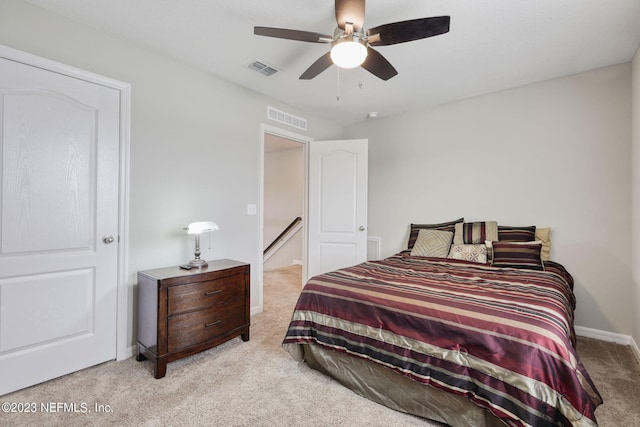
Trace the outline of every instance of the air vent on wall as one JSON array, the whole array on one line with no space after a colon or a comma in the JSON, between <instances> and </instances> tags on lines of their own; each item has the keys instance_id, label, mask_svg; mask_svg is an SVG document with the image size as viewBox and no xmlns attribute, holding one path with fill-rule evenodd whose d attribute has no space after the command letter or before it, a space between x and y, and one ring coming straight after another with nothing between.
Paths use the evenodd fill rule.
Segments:
<instances>
[{"instance_id":1,"label":"air vent on wall","mask_svg":"<svg viewBox=\"0 0 640 427\"><path fill-rule=\"evenodd\" d=\"M258 60L254 61L249 64L249 68L262 74L266 76L270 76L278 72L278 69L277 69L262 62Z\"/></svg>"},{"instance_id":2,"label":"air vent on wall","mask_svg":"<svg viewBox=\"0 0 640 427\"><path fill-rule=\"evenodd\" d=\"M270 106L269 105L267 111L269 119L306 131L307 129L307 120L303 118L297 117L285 112L276 109Z\"/></svg>"}]
</instances>

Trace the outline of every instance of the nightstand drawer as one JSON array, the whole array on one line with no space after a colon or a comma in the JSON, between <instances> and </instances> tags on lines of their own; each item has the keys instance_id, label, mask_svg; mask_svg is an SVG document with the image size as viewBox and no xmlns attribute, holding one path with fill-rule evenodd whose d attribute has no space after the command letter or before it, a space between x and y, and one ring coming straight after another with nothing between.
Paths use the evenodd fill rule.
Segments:
<instances>
[{"instance_id":1,"label":"nightstand drawer","mask_svg":"<svg viewBox=\"0 0 640 427\"><path fill-rule=\"evenodd\" d=\"M168 314L173 315L189 311L193 311L230 302L234 300L244 298L244 274L239 273L223 278L225 280L219 279L172 287L168 289Z\"/></svg>"},{"instance_id":2,"label":"nightstand drawer","mask_svg":"<svg viewBox=\"0 0 640 427\"><path fill-rule=\"evenodd\" d=\"M238 300L228 304L219 306L214 309L207 309L173 316L168 319L168 351L175 351L196 344L204 342L231 331L236 328L240 327L245 324L244 300Z\"/></svg>"}]
</instances>

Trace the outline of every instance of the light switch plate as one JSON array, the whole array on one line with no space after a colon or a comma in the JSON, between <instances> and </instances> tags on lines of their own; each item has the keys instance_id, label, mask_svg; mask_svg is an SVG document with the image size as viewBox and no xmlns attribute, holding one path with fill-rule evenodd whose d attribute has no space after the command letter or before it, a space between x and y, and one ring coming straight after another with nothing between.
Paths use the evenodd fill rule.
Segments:
<instances>
[{"instance_id":1,"label":"light switch plate","mask_svg":"<svg viewBox=\"0 0 640 427\"><path fill-rule=\"evenodd\" d=\"M256 204L247 204L247 214L250 215L256 215L257 213L257 208Z\"/></svg>"}]
</instances>

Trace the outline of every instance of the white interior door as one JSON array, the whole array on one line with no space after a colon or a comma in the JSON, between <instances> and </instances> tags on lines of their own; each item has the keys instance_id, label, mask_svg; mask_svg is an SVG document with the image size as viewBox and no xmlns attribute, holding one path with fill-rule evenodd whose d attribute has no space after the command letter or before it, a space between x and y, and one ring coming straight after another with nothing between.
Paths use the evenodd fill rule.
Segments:
<instances>
[{"instance_id":1,"label":"white interior door","mask_svg":"<svg viewBox=\"0 0 640 427\"><path fill-rule=\"evenodd\" d=\"M119 142L119 90L5 59L0 57L0 191L0 395L115 358L116 351Z\"/></svg>"},{"instance_id":2,"label":"white interior door","mask_svg":"<svg viewBox=\"0 0 640 427\"><path fill-rule=\"evenodd\" d=\"M315 275L364 262L367 254L367 190L368 168L368 140L340 140L336 141L315 141L309 144L309 169L308 260L307 279Z\"/></svg>"}]
</instances>

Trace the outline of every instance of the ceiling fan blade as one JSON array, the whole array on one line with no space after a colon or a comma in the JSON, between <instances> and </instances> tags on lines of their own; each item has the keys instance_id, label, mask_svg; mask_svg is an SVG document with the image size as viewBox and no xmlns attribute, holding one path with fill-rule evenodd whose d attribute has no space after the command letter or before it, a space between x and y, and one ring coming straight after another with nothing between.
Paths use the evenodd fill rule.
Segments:
<instances>
[{"instance_id":1,"label":"ceiling fan blade","mask_svg":"<svg viewBox=\"0 0 640 427\"><path fill-rule=\"evenodd\" d=\"M367 49L368 53L366 58L364 62L361 66L365 69L381 79L386 81L398 74L395 68L378 52L372 48L368 47Z\"/></svg>"},{"instance_id":2,"label":"ceiling fan blade","mask_svg":"<svg viewBox=\"0 0 640 427\"><path fill-rule=\"evenodd\" d=\"M297 30L255 26L254 29L254 34L263 36L307 42L328 43L332 41L332 36L319 33Z\"/></svg>"},{"instance_id":3,"label":"ceiling fan blade","mask_svg":"<svg viewBox=\"0 0 640 427\"><path fill-rule=\"evenodd\" d=\"M311 65L299 78L300 79L307 80L312 79L331 66L333 63L330 56L330 52L328 52L322 56Z\"/></svg>"},{"instance_id":4,"label":"ceiling fan blade","mask_svg":"<svg viewBox=\"0 0 640 427\"><path fill-rule=\"evenodd\" d=\"M439 35L449 31L450 23L450 16L442 16L438 17L423 18L386 24L367 30L367 36L370 37L368 41L371 46L383 46L407 42Z\"/></svg>"},{"instance_id":5,"label":"ceiling fan blade","mask_svg":"<svg viewBox=\"0 0 640 427\"><path fill-rule=\"evenodd\" d=\"M341 29L345 30L345 22L353 23L354 31L360 31L364 25L365 11L365 0L335 0L335 12L337 24Z\"/></svg>"}]
</instances>

